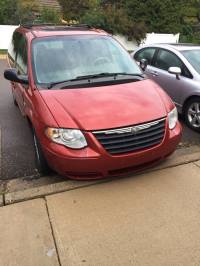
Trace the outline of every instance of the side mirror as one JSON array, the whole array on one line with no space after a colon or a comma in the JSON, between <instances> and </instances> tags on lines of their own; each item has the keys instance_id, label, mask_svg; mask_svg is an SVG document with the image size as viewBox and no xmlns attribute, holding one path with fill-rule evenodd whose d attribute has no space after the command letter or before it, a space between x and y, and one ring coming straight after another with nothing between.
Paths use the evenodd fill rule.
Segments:
<instances>
[{"instance_id":1,"label":"side mirror","mask_svg":"<svg viewBox=\"0 0 200 266\"><path fill-rule=\"evenodd\" d=\"M4 72L4 78L10 81L19 83L24 84L29 84L28 80L28 76L24 75L19 75L17 74L17 70L14 68L10 68L12 69L6 69Z\"/></svg>"},{"instance_id":2,"label":"side mirror","mask_svg":"<svg viewBox=\"0 0 200 266\"><path fill-rule=\"evenodd\" d=\"M141 60L139 64L141 69L144 71L146 70L148 63L147 59L141 59Z\"/></svg>"},{"instance_id":3,"label":"side mirror","mask_svg":"<svg viewBox=\"0 0 200 266\"><path fill-rule=\"evenodd\" d=\"M177 79L180 79L179 76L181 73L181 68L177 67L170 67L168 70L169 73L171 74L175 74Z\"/></svg>"}]
</instances>

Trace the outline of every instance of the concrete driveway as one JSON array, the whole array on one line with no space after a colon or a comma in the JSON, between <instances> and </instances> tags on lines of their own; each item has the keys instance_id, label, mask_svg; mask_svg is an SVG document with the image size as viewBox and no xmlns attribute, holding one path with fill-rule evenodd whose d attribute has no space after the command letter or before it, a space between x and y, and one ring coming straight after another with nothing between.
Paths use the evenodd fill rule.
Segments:
<instances>
[{"instance_id":1,"label":"concrete driveway","mask_svg":"<svg viewBox=\"0 0 200 266\"><path fill-rule=\"evenodd\" d=\"M82 188L29 201L23 202L0 208L0 226L1 230L0 253L1 265L32 266L58 265L63 266L119 266L196 266L200 265L200 163L196 162L132 177Z\"/></svg>"},{"instance_id":2,"label":"concrete driveway","mask_svg":"<svg viewBox=\"0 0 200 266\"><path fill-rule=\"evenodd\" d=\"M21 115L19 110L13 103L11 91L9 82L4 79L3 76L4 69L7 67L5 60L0 60L0 127L2 138L2 171L0 179L11 179L19 177L34 175L36 173L35 169L34 150L33 142L31 133L26 120ZM184 148L185 146L189 146L195 144L200 145L200 139L199 134L192 131L183 125L184 129L182 144L180 147Z\"/></svg>"}]
</instances>

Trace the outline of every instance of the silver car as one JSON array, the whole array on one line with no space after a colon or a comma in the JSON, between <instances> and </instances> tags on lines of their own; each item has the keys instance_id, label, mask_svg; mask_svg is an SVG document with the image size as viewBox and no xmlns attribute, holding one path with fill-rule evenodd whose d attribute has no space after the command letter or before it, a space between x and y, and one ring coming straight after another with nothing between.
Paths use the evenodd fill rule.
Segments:
<instances>
[{"instance_id":1,"label":"silver car","mask_svg":"<svg viewBox=\"0 0 200 266\"><path fill-rule=\"evenodd\" d=\"M145 46L136 50L132 55L137 62L140 63L146 75L160 85L168 94L173 100L177 107L179 113L183 115L188 126L193 129L200 132L200 46L189 44L157 44Z\"/></svg>"}]
</instances>

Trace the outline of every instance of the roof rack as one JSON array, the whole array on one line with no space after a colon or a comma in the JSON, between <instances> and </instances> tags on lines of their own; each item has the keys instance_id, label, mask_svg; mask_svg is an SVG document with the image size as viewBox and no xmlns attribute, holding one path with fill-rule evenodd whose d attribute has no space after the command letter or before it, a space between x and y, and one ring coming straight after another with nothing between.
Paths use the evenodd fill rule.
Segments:
<instances>
[{"instance_id":1,"label":"roof rack","mask_svg":"<svg viewBox=\"0 0 200 266\"><path fill-rule=\"evenodd\" d=\"M31 29L32 27L39 26L52 26L56 24L50 23L28 23L22 24L24 23L20 24L20 26L26 28Z\"/></svg>"},{"instance_id":2,"label":"roof rack","mask_svg":"<svg viewBox=\"0 0 200 266\"><path fill-rule=\"evenodd\" d=\"M25 24L21 24L21 26L28 29L32 29L34 27L41 27L42 30L75 30L75 29L79 30L83 29L83 30L87 29L91 29L92 27L90 25L86 24L62 24L46 23L34 23L30 24L29 23Z\"/></svg>"}]
</instances>

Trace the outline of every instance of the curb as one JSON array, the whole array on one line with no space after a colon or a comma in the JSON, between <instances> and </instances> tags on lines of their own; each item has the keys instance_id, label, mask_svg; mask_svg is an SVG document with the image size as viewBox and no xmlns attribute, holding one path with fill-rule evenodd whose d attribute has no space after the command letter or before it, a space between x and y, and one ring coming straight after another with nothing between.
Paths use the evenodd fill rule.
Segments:
<instances>
[{"instance_id":1,"label":"curb","mask_svg":"<svg viewBox=\"0 0 200 266\"><path fill-rule=\"evenodd\" d=\"M87 187L101 183L105 183L106 181L105 180L93 181L74 181L71 180L62 182L59 183L51 184L39 187L24 190L20 191L12 192L5 194L4 197L5 205L7 205L23 201L39 198L54 194L63 192L77 189ZM108 179L107 182L109 181Z\"/></svg>"},{"instance_id":2,"label":"curb","mask_svg":"<svg viewBox=\"0 0 200 266\"><path fill-rule=\"evenodd\" d=\"M174 158L170 158L166 161L163 162L159 165L152 169L155 170L160 170L168 168L174 167L185 164L192 163L199 164L200 167L200 152L195 152L195 153L187 155L183 155L179 157L177 157L174 161Z\"/></svg>"},{"instance_id":3,"label":"curb","mask_svg":"<svg viewBox=\"0 0 200 266\"><path fill-rule=\"evenodd\" d=\"M198 162L194 162L196 163L194 164L200 168L200 161L196 161Z\"/></svg>"},{"instance_id":4,"label":"curb","mask_svg":"<svg viewBox=\"0 0 200 266\"><path fill-rule=\"evenodd\" d=\"M1 208L4 204L4 200L3 195L0 195L0 206Z\"/></svg>"},{"instance_id":5,"label":"curb","mask_svg":"<svg viewBox=\"0 0 200 266\"><path fill-rule=\"evenodd\" d=\"M0 130L0 177L1 175L2 167L1 164L2 166L1 162L1 158L2 160L1 155L2 154L1 147L1 127ZM4 204L4 199L3 194L0 194L0 206L1 208Z\"/></svg>"},{"instance_id":6,"label":"curb","mask_svg":"<svg viewBox=\"0 0 200 266\"><path fill-rule=\"evenodd\" d=\"M0 176L2 176L2 140L1 127L0 128Z\"/></svg>"},{"instance_id":7,"label":"curb","mask_svg":"<svg viewBox=\"0 0 200 266\"><path fill-rule=\"evenodd\" d=\"M2 204L8 205L19 202L43 197L54 194L77 189L91 186L96 185L102 183L111 182L115 180L124 178L128 177L132 177L141 174L147 174L156 171L174 167L186 164L193 163L198 167L200 167L200 152L196 152L189 154L181 154L181 151L178 151L168 159L159 165L155 167L148 170L143 171L139 173L131 174L118 178L110 178L102 180L94 181L77 181L69 180L52 184L49 184L42 186L31 188L19 191L9 192L3 195ZM199 146L198 149L199 151Z\"/></svg>"}]
</instances>

